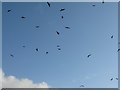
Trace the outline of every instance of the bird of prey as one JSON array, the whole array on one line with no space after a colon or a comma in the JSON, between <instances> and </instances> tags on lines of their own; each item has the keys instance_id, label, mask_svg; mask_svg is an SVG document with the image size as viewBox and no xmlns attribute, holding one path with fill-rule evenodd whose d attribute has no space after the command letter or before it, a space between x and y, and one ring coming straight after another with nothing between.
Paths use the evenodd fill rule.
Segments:
<instances>
[{"instance_id":1,"label":"bird of prey","mask_svg":"<svg viewBox=\"0 0 120 90\"><path fill-rule=\"evenodd\" d=\"M110 37L113 38L113 35Z\"/></svg>"},{"instance_id":2,"label":"bird of prey","mask_svg":"<svg viewBox=\"0 0 120 90\"><path fill-rule=\"evenodd\" d=\"M112 81L113 79L114 78L109 79Z\"/></svg>"},{"instance_id":3,"label":"bird of prey","mask_svg":"<svg viewBox=\"0 0 120 90\"><path fill-rule=\"evenodd\" d=\"M36 28L39 28L39 26L36 26Z\"/></svg>"},{"instance_id":4,"label":"bird of prey","mask_svg":"<svg viewBox=\"0 0 120 90\"><path fill-rule=\"evenodd\" d=\"M87 57L89 58L91 55L92 54L88 54Z\"/></svg>"},{"instance_id":5,"label":"bird of prey","mask_svg":"<svg viewBox=\"0 0 120 90\"><path fill-rule=\"evenodd\" d=\"M11 12L13 10L10 9L6 12Z\"/></svg>"},{"instance_id":6,"label":"bird of prey","mask_svg":"<svg viewBox=\"0 0 120 90\"><path fill-rule=\"evenodd\" d=\"M12 57L14 57L14 55L12 54L9 55Z\"/></svg>"},{"instance_id":7,"label":"bird of prey","mask_svg":"<svg viewBox=\"0 0 120 90\"><path fill-rule=\"evenodd\" d=\"M25 19L27 17L22 16L21 18Z\"/></svg>"},{"instance_id":8,"label":"bird of prey","mask_svg":"<svg viewBox=\"0 0 120 90\"><path fill-rule=\"evenodd\" d=\"M94 7L95 7L95 4L91 5Z\"/></svg>"},{"instance_id":9,"label":"bird of prey","mask_svg":"<svg viewBox=\"0 0 120 90\"><path fill-rule=\"evenodd\" d=\"M65 17L61 16L62 19Z\"/></svg>"},{"instance_id":10,"label":"bird of prey","mask_svg":"<svg viewBox=\"0 0 120 90\"><path fill-rule=\"evenodd\" d=\"M38 47L37 49L36 47L36 51L39 51Z\"/></svg>"},{"instance_id":11,"label":"bird of prey","mask_svg":"<svg viewBox=\"0 0 120 90\"><path fill-rule=\"evenodd\" d=\"M59 36L60 33L57 31L56 32Z\"/></svg>"},{"instance_id":12,"label":"bird of prey","mask_svg":"<svg viewBox=\"0 0 120 90\"><path fill-rule=\"evenodd\" d=\"M80 85L80 87L84 87L84 85Z\"/></svg>"},{"instance_id":13,"label":"bird of prey","mask_svg":"<svg viewBox=\"0 0 120 90\"><path fill-rule=\"evenodd\" d=\"M118 49L118 53L120 50L120 49Z\"/></svg>"},{"instance_id":14,"label":"bird of prey","mask_svg":"<svg viewBox=\"0 0 120 90\"><path fill-rule=\"evenodd\" d=\"M61 50L61 48L58 48L58 50Z\"/></svg>"},{"instance_id":15,"label":"bird of prey","mask_svg":"<svg viewBox=\"0 0 120 90\"><path fill-rule=\"evenodd\" d=\"M118 80L118 78L115 79Z\"/></svg>"},{"instance_id":16,"label":"bird of prey","mask_svg":"<svg viewBox=\"0 0 120 90\"><path fill-rule=\"evenodd\" d=\"M70 27L65 27L66 29L70 29Z\"/></svg>"},{"instance_id":17,"label":"bird of prey","mask_svg":"<svg viewBox=\"0 0 120 90\"><path fill-rule=\"evenodd\" d=\"M45 53L48 54L48 52Z\"/></svg>"},{"instance_id":18,"label":"bird of prey","mask_svg":"<svg viewBox=\"0 0 120 90\"><path fill-rule=\"evenodd\" d=\"M48 6L50 7L51 6L49 2L47 2Z\"/></svg>"},{"instance_id":19,"label":"bird of prey","mask_svg":"<svg viewBox=\"0 0 120 90\"><path fill-rule=\"evenodd\" d=\"M63 8L61 9L60 10L60 11L64 11L66 9Z\"/></svg>"}]
</instances>

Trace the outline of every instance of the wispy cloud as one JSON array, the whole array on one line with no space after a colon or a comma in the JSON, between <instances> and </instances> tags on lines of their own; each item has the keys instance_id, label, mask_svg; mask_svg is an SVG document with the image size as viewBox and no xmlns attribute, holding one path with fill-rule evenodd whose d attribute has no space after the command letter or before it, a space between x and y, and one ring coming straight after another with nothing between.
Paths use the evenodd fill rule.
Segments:
<instances>
[{"instance_id":1,"label":"wispy cloud","mask_svg":"<svg viewBox=\"0 0 120 90\"><path fill-rule=\"evenodd\" d=\"M20 79L19 79L14 76L5 76L4 72L0 69L0 89L3 88L50 88L50 86L45 82L37 83L33 83L33 81L26 78ZM2 86L1 84L2 82Z\"/></svg>"}]
</instances>

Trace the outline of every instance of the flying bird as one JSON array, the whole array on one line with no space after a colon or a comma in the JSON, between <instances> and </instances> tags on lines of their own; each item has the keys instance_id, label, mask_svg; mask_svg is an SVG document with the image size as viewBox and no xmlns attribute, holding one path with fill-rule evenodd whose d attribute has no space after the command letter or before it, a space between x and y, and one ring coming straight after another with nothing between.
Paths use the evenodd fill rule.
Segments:
<instances>
[{"instance_id":1,"label":"flying bird","mask_svg":"<svg viewBox=\"0 0 120 90\"><path fill-rule=\"evenodd\" d=\"M104 3L104 0L101 2Z\"/></svg>"},{"instance_id":2,"label":"flying bird","mask_svg":"<svg viewBox=\"0 0 120 90\"><path fill-rule=\"evenodd\" d=\"M119 53L120 49L117 50Z\"/></svg>"},{"instance_id":3,"label":"flying bird","mask_svg":"<svg viewBox=\"0 0 120 90\"><path fill-rule=\"evenodd\" d=\"M13 10L10 9L6 12L11 12Z\"/></svg>"},{"instance_id":4,"label":"flying bird","mask_svg":"<svg viewBox=\"0 0 120 90\"><path fill-rule=\"evenodd\" d=\"M112 81L113 79L114 78L109 79Z\"/></svg>"},{"instance_id":5,"label":"flying bird","mask_svg":"<svg viewBox=\"0 0 120 90\"><path fill-rule=\"evenodd\" d=\"M91 55L92 54L88 54L87 58L88 56L88 59Z\"/></svg>"},{"instance_id":6,"label":"flying bird","mask_svg":"<svg viewBox=\"0 0 120 90\"><path fill-rule=\"evenodd\" d=\"M65 17L61 16L62 19Z\"/></svg>"},{"instance_id":7,"label":"flying bird","mask_svg":"<svg viewBox=\"0 0 120 90\"><path fill-rule=\"evenodd\" d=\"M84 87L84 85L80 85L80 87Z\"/></svg>"},{"instance_id":8,"label":"flying bird","mask_svg":"<svg viewBox=\"0 0 120 90\"><path fill-rule=\"evenodd\" d=\"M24 48L27 46L24 46L26 45L22 46Z\"/></svg>"},{"instance_id":9,"label":"flying bird","mask_svg":"<svg viewBox=\"0 0 120 90\"><path fill-rule=\"evenodd\" d=\"M58 48L58 50L61 50L61 48Z\"/></svg>"},{"instance_id":10,"label":"flying bird","mask_svg":"<svg viewBox=\"0 0 120 90\"><path fill-rule=\"evenodd\" d=\"M57 47L60 47L58 44Z\"/></svg>"},{"instance_id":11,"label":"flying bird","mask_svg":"<svg viewBox=\"0 0 120 90\"><path fill-rule=\"evenodd\" d=\"M36 47L36 51L39 51L38 47L37 49Z\"/></svg>"},{"instance_id":12,"label":"flying bird","mask_svg":"<svg viewBox=\"0 0 120 90\"><path fill-rule=\"evenodd\" d=\"M95 4L91 5L94 7L95 7Z\"/></svg>"},{"instance_id":13,"label":"flying bird","mask_svg":"<svg viewBox=\"0 0 120 90\"><path fill-rule=\"evenodd\" d=\"M36 26L36 28L39 28L39 26Z\"/></svg>"},{"instance_id":14,"label":"flying bird","mask_svg":"<svg viewBox=\"0 0 120 90\"><path fill-rule=\"evenodd\" d=\"M59 36L60 33L57 31L56 32Z\"/></svg>"},{"instance_id":15,"label":"flying bird","mask_svg":"<svg viewBox=\"0 0 120 90\"><path fill-rule=\"evenodd\" d=\"M113 34L111 37L112 40L113 36Z\"/></svg>"},{"instance_id":16,"label":"flying bird","mask_svg":"<svg viewBox=\"0 0 120 90\"><path fill-rule=\"evenodd\" d=\"M12 57L14 57L14 55L12 54L9 55Z\"/></svg>"},{"instance_id":17,"label":"flying bird","mask_svg":"<svg viewBox=\"0 0 120 90\"><path fill-rule=\"evenodd\" d=\"M22 16L21 18L25 19L27 17Z\"/></svg>"},{"instance_id":18,"label":"flying bird","mask_svg":"<svg viewBox=\"0 0 120 90\"><path fill-rule=\"evenodd\" d=\"M118 78L115 79L118 80Z\"/></svg>"},{"instance_id":19,"label":"flying bird","mask_svg":"<svg viewBox=\"0 0 120 90\"><path fill-rule=\"evenodd\" d=\"M64 11L66 9L63 8L61 9L60 10L60 11Z\"/></svg>"},{"instance_id":20,"label":"flying bird","mask_svg":"<svg viewBox=\"0 0 120 90\"><path fill-rule=\"evenodd\" d=\"M50 7L51 6L49 2L47 2L48 6Z\"/></svg>"},{"instance_id":21,"label":"flying bird","mask_svg":"<svg viewBox=\"0 0 120 90\"><path fill-rule=\"evenodd\" d=\"M70 27L65 27L66 29L70 29Z\"/></svg>"},{"instance_id":22,"label":"flying bird","mask_svg":"<svg viewBox=\"0 0 120 90\"><path fill-rule=\"evenodd\" d=\"M48 52L45 53L48 54Z\"/></svg>"}]
</instances>

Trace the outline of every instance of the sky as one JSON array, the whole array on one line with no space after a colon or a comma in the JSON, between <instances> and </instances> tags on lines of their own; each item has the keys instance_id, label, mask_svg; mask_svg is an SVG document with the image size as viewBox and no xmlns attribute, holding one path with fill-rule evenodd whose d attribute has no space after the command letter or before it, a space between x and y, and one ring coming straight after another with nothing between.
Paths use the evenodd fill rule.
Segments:
<instances>
[{"instance_id":1,"label":"sky","mask_svg":"<svg viewBox=\"0 0 120 90\"><path fill-rule=\"evenodd\" d=\"M3 28L2 34L3 40L3 55L2 68L6 78L7 77L12 76L18 79L27 78L33 81L33 83L39 83L44 82L52 87L59 88L79 88L81 84L88 88L118 88L118 81L114 79L111 82L110 79L118 77L118 54L117 50L118 46L118 5L117 1L113 3L107 2L103 4L100 2L51 2L51 7L48 7L47 2L21 2L17 3L9 2L4 2L2 8L3 6L3 22L2 20ZM58 50L57 45L60 45L61 50ZM60 11L61 8L65 8L65 10L61 12ZM70 29L65 29L66 26L70 27ZM58 36L56 33L57 30L60 34ZM11 13L6 11L12 9ZM24 16L27 18L23 19L20 17ZM88 59L87 57L90 53L91 55ZM34 49L39 48L38 52ZM14 57L11 57L10 54L14 55ZM94 4L96 5L95 7L91 6ZM63 20L60 16L64 16ZM41 26L38 28L34 27L36 26ZM27 46L24 48L21 46ZM113 38L110 37L113 35ZM48 54L45 53L48 52Z\"/></svg>"}]
</instances>

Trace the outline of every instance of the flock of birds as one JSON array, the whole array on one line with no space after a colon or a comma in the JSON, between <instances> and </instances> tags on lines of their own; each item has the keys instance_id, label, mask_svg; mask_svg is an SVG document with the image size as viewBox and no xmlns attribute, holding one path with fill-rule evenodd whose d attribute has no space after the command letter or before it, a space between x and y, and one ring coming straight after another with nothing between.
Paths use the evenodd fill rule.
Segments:
<instances>
[{"instance_id":1,"label":"flock of birds","mask_svg":"<svg viewBox=\"0 0 120 90\"><path fill-rule=\"evenodd\" d=\"M48 7L52 7L51 6L50 2L47 2ZM65 11L65 8L61 8L63 9L60 9L60 12ZM118 78L111 78L110 81L113 81L114 79L118 80ZM57 45L58 50L61 50L60 45ZM92 56L92 54L88 54L87 57L88 58ZM25 16L21 16L22 20L23 19L27 18ZM68 29L72 29L70 27L67 26L64 28ZM6 11L8 12L8 13L12 11L12 9L10 9ZM60 32L56 31L56 34L59 35L60 35ZM115 37L113 35L109 38L113 39ZM38 52L39 50L39 48L34 49ZM80 85L80 87L85 87L85 85ZM97 5L94 4L91 6L95 7ZM12 57L14 57L14 55L12 54L9 55ZM36 26L34 27L39 28L41 26ZM61 16L62 20L64 17L65 16ZM104 3L105 3L104 0L101 2ZM24 46L26 45L22 46L24 48L27 46ZM48 51L46 51L46 54L48 54ZM119 53L120 49L117 50ZM120 43L120 42L118 43L119 45Z\"/></svg>"}]
</instances>

